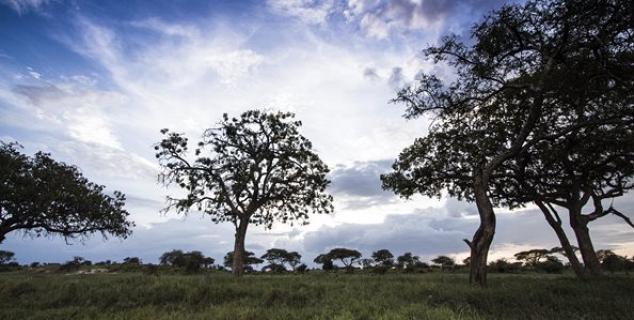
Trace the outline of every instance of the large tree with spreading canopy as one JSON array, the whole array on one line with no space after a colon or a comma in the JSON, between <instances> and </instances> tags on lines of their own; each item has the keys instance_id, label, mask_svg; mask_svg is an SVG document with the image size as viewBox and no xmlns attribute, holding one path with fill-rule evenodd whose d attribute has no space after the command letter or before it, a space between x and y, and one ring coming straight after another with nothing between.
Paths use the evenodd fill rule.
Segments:
<instances>
[{"instance_id":1,"label":"large tree with spreading canopy","mask_svg":"<svg viewBox=\"0 0 634 320\"><path fill-rule=\"evenodd\" d=\"M183 134L162 130L165 137L155 148L157 157L163 170L159 179L166 185L176 184L185 192L183 197L168 197L169 204L166 210L173 209L181 213L188 213L192 208L210 216L213 222L231 222L235 227L235 240L232 272L237 276L242 276L245 250L245 238L249 224L271 227L274 222L307 224L309 213L330 213L332 209L332 197L326 193L328 168L313 150L311 142L299 133L301 122L294 119L294 114L279 112L272 113L253 110L232 118L225 114L218 125L205 131L194 152L194 159L189 153L188 139Z\"/></svg>"}]
</instances>

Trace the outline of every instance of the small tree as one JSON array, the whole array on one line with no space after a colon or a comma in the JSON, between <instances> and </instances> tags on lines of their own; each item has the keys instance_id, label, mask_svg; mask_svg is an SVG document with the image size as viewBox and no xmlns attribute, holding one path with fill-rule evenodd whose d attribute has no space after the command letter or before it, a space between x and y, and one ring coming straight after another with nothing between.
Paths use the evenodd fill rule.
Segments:
<instances>
[{"instance_id":1,"label":"small tree","mask_svg":"<svg viewBox=\"0 0 634 320\"><path fill-rule=\"evenodd\" d=\"M124 209L125 195L117 190L111 195L104 194L104 187L88 181L77 167L53 160L49 154L40 152L31 157L21 154L18 143L5 143L0 140L0 244L4 240L7 233L18 230L28 235L40 236L45 235L60 235L66 239L93 234L99 231L104 237L108 234L124 238L131 234L131 228L134 224L127 220L129 213Z\"/></svg>"},{"instance_id":2,"label":"small tree","mask_svg":"<svg viewBox=\"0 0 634 320\"><path fill-rule=\"evenodd\" d=\"M162 254L159 259L159 263L162 265L176 267L184 265L184 260L185 260L183 251L181 250L172 250Z\"/></svg>"},{"instance_id":3,"label":"small tree","mask_svg":"<svg viewBox=\"0 0 634 320\"><path fill-rule=\"evenodd\" d=\"M299 259L295 259L296 257L295 255L291 256L289 252L283 249L273 248L268 250L265 254L260 257L269 262L269 268L274 271L286 271L285 265L289 260L293 260L294 265L295 264L299 263ZM296 252L293 253L296 254Z\"/></svg>"},{"instance_id":4,"label":"small tree","mask_svg":"<svg viewBox=\"0 0 634 320\"><path fill-rule=\"evenodd\" d=\"M447 268L448 268L452 269L455 265L455 263L454 259L447 256L442 255L432 260L432 262L441 266L441 271L443 271Z\"/></svg>"},{"instance_id":5,"label":"small tree","mask_svg":"<svg viewBox=\"0 0 634 320\"><path fill-rule=\"evenodd\" d=\"M384 267L389 267L393 265L394 263L394 257L392 253L387 249L380 249L380 250L373 252L372 257L377 264Z\"/></svg>"},{"instance_id":6,"label":"small tree","mask_svg":"<svg viewBox=\"0 0 634 320\"><path fill-rule=\"evenodd\" d=\"M138 257L127 257L123 259L123 263L126 264L134 265L138 266L142 264L141 259Z\"/></svg>"},{"instance_id":7,"label":"small tree","mask_svg":"<svg viewBox=\"0 0 634 320\"><path fill-rule=\"evenodd\" d=\"M516 260L523 262L528 266L534 266L541 262L542 259L547 259L550 255L551 251L546 249L530 249L532 250L523 251L516 253L514 256Z\"/></svg>"},{"instance_id":8,"label":"small tree","mask_svg":"<svg viewBox=\"0 0 634 320\"><path fill-rule=\"evenodd\" d=\"M335 248L330 251L327 255L333 260L339 260L344 266L347 272L353 272L353 264L363 255L358 251L353 249L341 248Z\"/></svg>"},{"instance_id":9,"label":"small tree","mask_svg":"<svg viewBox=\"0 0 634 320\"><path fill-rule=\"evenodd\" d=\"M331 257L327 254L319 254L313 261L318 264L322 264L322 270L327 271L333 270L335 267L333 263L333 258Z\"/></svg>"},{"instance_id":10,"label":"small tree","mask_svg":"<svg viewBox=\"0 0 634 320\"><path fill-rule=\"evenodd\" d=\"M402 255L398 257L397 258L397 263L400 269L406 271L406 272L410 272L414 271L416 265L420 262L420 258L418 256L414 256L411 252L407 252Z\"/></svg>"},{"instance_id":11,"label":"small tree","mask_svg":"<svg viewBox=\"0 0 634 320\"><path fill-rule=\"evenodd\" d=\"M324 192L329 182L326 178L329 169L312 150L312 143L298 132L302 122L294 120L293 113L269 113L258 111L247 111L238 118L230 118L226 113L217 127L206 130L195 151L196 160L188 160L188 139L181 134L162 130L165 138L155 146L156 155L163 170L159 178L165 185L176 184L187 192L184 198L168 198L169 204L166 210L173 208L178 212L187 213L193 208L211 216L213 222L232 222L235 227L234 264L232 268L234 275L240 276L243 272L246 233L249 224L260 225L270 228L274 221L307 224L309 213L328 213L332 211L332 197Z\"/></svg>"},{"instance_id":12,"label":"small tree","mask_svg":"<svg viewBox=\"0 0 634 320\"><path fill-rule=\"evenodd\" d=\"M9 263L13 261L14 261L14 256L15 256L14 252L8 251L0 250L0 265L8 264Z\"/></svg>"}]
</instances>

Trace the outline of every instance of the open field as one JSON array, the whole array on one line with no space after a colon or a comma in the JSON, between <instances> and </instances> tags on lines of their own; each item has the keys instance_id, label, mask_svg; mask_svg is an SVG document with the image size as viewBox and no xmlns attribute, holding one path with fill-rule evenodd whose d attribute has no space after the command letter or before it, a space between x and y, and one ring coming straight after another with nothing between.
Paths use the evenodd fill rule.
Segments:
<instances>
[{"instance_id":1,"label":"open field","mask_svg":"<svg viewBox=\"0 0 634 320\"><path fill-rule=\"evenodd\" d=\"M226 274L215 273L203 275L165 275L123 274L77 275L0 273L0 319L632 319L634 300L634 275L615 275L599 280L582 282L568 276L528 274L509 275L491 274L490 287L486 290L470 287L465 274L392 274L382 275L356 274L252 275L237 280Z\"/></svg>"}]
</instances>

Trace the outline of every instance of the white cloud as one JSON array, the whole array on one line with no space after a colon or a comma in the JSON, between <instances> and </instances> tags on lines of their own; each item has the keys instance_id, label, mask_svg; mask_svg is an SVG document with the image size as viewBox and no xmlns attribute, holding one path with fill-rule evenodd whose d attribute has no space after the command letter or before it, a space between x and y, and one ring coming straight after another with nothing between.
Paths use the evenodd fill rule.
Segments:
<instances>
[{"instance_id":1,"label":"white cloud","mask_svg":"<svg viewBox=\"0 0 634 320\"><path fill-rule=\"evenodd\" d=\"M321 1L317 0L267 0L267 5L271 8L273 12L283 15L294 17L308 24L324 24L333 9L334 1L330 0Z\"/></svg>"},{"instance_id":2,"label":"white cloud","mask_svg":"<svg viewBox=\"0 0 634 320\"><path fill-rule=\"evenodd\" d=\"M0 3L9 6L19 14L21 15L27 13L31 11L39 11L44 6L50 2L50 0L1 0Z\"/></svg>"}]
</instances>

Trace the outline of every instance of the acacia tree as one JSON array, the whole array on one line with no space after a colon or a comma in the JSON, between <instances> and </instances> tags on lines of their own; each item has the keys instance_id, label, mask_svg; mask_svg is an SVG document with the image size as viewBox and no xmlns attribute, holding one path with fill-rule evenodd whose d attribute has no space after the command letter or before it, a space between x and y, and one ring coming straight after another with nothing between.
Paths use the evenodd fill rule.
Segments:
<instances>
[{"instance_id":1,"label":"acacia tree","mask_svg":"<svg viewBox=\"0 0 634 320\"><path fill-rule=\"evenodd\" d=\"M402 255L397 257L397 263L399 267L403 270L412 271L415 267L416 265L420 263L420 259L419 257L414 255L410 252L407 252Z\"/></svg>"},{"instance_id":2,"label":"acacia tree","mask_svg":"<svg viewBox=\"0 0 634 320\"><path fill-rule=\"evenodd\" d=\"M530 249L532 250L522 251L514 254L515 259L524 263L529 266L534 266L541 262L542 259L546 259L551 253L551 251L546 249Z\"/></svg>"},{"instance_id":3,"label":"acacia tree","mask_svg":"<svg viewBox=\"0 0 634 320\"><path fill-rule=\"evenodd\" d=\"M419 83L402 90L394 101L406 103L406 118L432 114L436 120L428 136L418 140L401 154L394 166L394 173L382 176L384 186L407 198L417 192L432 196L440 196L442 190L447 190L449 195L476 202L481 222L471 241L465 240L471 249L470 280L486 287L486 262L496 225L494 210L495 205L513 204L503 193L505 184L512 180L505 169L511 159L541 141L554 140L570 132L582 132L586 127L612 122L625 101L631 100L631 55L632 32L631 28L632 2L609 0L590 2L569 0L551 1L534 0L521 5L505 6L489 15L473 29L473 45L464 44L454 36L446 37L440 45L426 50L425 55L454 68L457 78L447 85L433 75L421 75ZM552 115L595 113L593 117L556 118ZM579 92L584 92L583 99L574 101ZM602 101L601 108L597 109L597 101Z\"/></svg>"},{"instance_id":4,"label":"acacia tree","mask_svg":"<svg viewBox=\"0 0 634 320\"><path fill-rule=\"evenodd\" d=\"M260 264L265 261L256 257L254 253L249 251L245 251L243 255L243 260L241 264L244 267L242 268L251 270L253 269L252 265L256 265ZM227 268L233 268L235 265L234 261L235 255L234 251L229 251L224 257L223 261L223 265Z\"/></svg>"},{"instance_id":5,"label":"acacia tree","mask_svg":"<svg viewBox=\"0 0 634 320\"><path fill-rule=\"evenodd\" d=\"M394 261L394 257L392 253L387 249L381 249L372 253L372 258L375 262L381 266L385 267L389 267L393 265Z\"/></svg>"},{"instance_id":6,"label":"acacia tree","mask_svg":"<svg viewBox=\"0 0 634 320\"><path fill-rule=\"evenodd\" d=\"M99 232L105 237L109 234L118 237L127 238L134 224L127 220L129 213L124 209L125 195L115 190L112 195L104 194L105 187L88 181L82 174L77 167L52 159L48 153L38 152L32 157L21 153L17 143L5 143L0 140L0 244L5 238L6 234L13 231L21 231L30 236L60 235L66 239L93 234Z\"/></svg>"},{"instance_id":7,"label":"acacia tree","mask_svg":"<svg viewBox=\"0 0 634 320\"><path fill-rule=\"evenodd\" d=\"M447 256L441 255L432 260L432 262L441 266L441 271L443 271L447 268L453 268L455 265L455 260L452 258Z\"/></svg>"},{"instance_id":8,"label":"acacia tree","mask_svg":"<svg viewBox=\"0 0 634 320\"><path fill-rule=\"evenodd\" d=\"M268 261L273 270L279 269L275 266L279 266L284 270L286 269L285 265L288 263L292 270L295 270L295 268L301 261L301 256L297 251L289 252L286 250L277 248L267 249L267 252L261 256L261 258Z\"/></svg>"},{"instance_id":9,"label":"acacia tree","mask_svg":"<svg viewBox=\"0 0 634 320\"><path fill-rule=\"evenodd\" d=\"M318 264L322 264L322 270L327 271L334 269L333 258L331 257L327 254L319 254L313 261Z\"/></svg>"},{"instance_id":10,"label":"acacia tree","mask_svg":"<svg viewBox=\"0 0 634 320\"><path fill-rule=\"evenodd\" d=\"M332 260L339 260L344 266L347 272L352 272L353 270L352 265L363 255L358 251L353 249L341 248L334 248L327 253L327 256Z\"/></svg>"},{"instance_id":11,"label":"acacia tree","mask_svg":"<svg viewBox=\"0 0 634 320\"><path fill-rule=\"evenodd\" d=\"M588 224L611 213L622 218L630 227L634 225L628 217L613 207L604 208L603 201L621 196L634 187L632 180L634 173L634 114L631 104L624 106L614 121L597 126L586 127L582 133L574 131L552 141L543 141L519 155L514 163L520 192L517 196L525 200L532 199L541 210L549 224L557 234L563 249L577 275L582 278L587 274L597 276L601 274L601 265L595 253L588 228ZM580 252L584 262L582 267L575 254L575 251L563 229L561 219L555 205L568 211L569 221L576 237ZM586 213L583 209L590 202L594 208ZM588 117L588 112L584 112L580 117Z\"/></svg>"},{"instance_id":12,"label":"acacia tree","mask_svg":"<svg viewBox=\"0 0 634 320\"><path fill-rule=\"evenodd\" d=\"M242 113L239 118L230 118L226 113L217 127L206 130L195 151L195 159L189 159L188 139L182 134L163 129L164 139L155 146L156 155L163 170L159 179L166 185L177 184L187 193L183 198L168 197L169 204L166 210L173 209L180 213L188 213L192 208L211 216L212 221L218 223L228 221L235 225L235 240L232 272L237 276L242 275L245 238L249 224L271 227L274 221L307 224L309 213L328 213L332 211L332 197L324 192L329 182L326 178L328 168L312 149L312 143L298 132L302 122L293 119L293 113L270 113L253 110Z\"/></svg>"}]
</instances>

